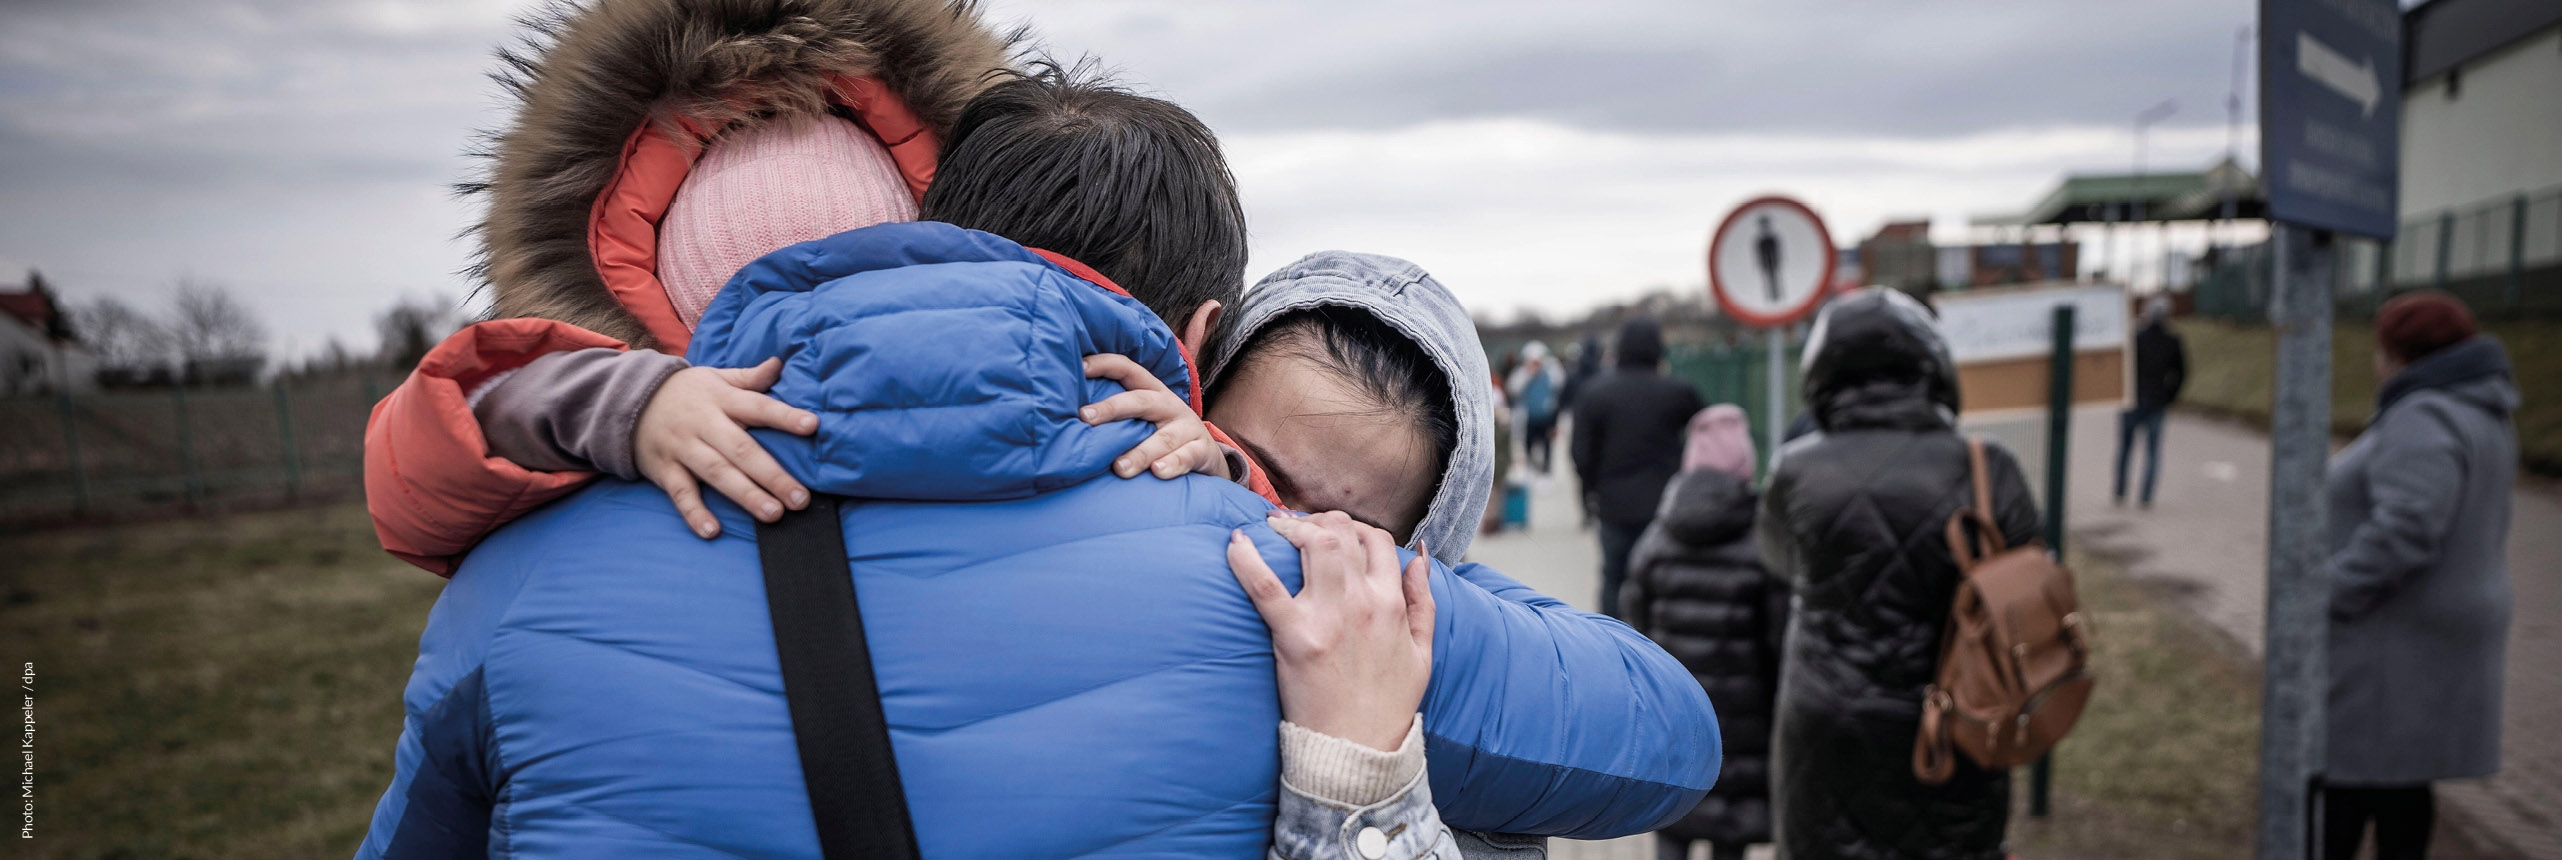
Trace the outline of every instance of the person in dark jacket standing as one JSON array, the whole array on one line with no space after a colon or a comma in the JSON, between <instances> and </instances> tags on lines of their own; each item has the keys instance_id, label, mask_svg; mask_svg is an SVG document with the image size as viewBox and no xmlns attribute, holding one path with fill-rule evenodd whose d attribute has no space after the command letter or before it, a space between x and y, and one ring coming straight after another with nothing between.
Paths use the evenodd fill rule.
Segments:
<instances>
[{"instance_id":1,"label":"person in dark jacket standing","mask_svg":"<svg viewBox=\"0 0 2562 860\"><path fill-rule=\"evenodd\" d=\"M1934 679L1948 613L1961 575L1944 538L1952 514L1973 503L1967 442L1953 427L1960 401L1954 368L1928 309L1892 289L1872 287L1837 298L1819 314L1804 354L1803 396L1821 431L1785 445L1764 493L1758 526L1765 562L1788 582L1796 598L1783 655L1773 748L1774 815L1781 855L1798 860L1901 858L1992 860L2002 857L2009 794L2007 773L1979 768L1961 757L1946 784L1923 786L1913 774L1912 753L1924 690ZM2017 462L2005 448L1985 444L1994 519L2011 547L2038 542L2041 521Z\"/></svg>"},{"instance_id":2,"label":"person in dark jacket standing","mask_svg":"<svg viewBox=\"0 0 2562 860\"><path fill-rule=\"evenodd\" d=\"M2323 798L2326 858L2353 858L2371 821L2379 860L2423 858L2434 822L2434 781L2492 776L2499 770L2505 649L2514 601L2505 560L2519 450L2512 417L2521 400L2500 342L2480 334L2468 309L2444 292L2418 292L2389 300L2377 313L2379 404L2367 430L2333 458L2328 472L2330 612L2327 763Z\"/></svg>"},{"instance_id":3,"label":"person in dark jacket standing","mask_svg":"<svg viewBox=\"0 0 2562 860\"><path fill-rule=\"evenodd\" d=\"M1561 396L1560 409L1570 415L1581 393L1603 374L1605 346L1600 333L1587 333L1580 342L1574 357L1573 368L1568 377ZM1589 494L1579 494L1580 525L1590 529L1595 523L1595 513ZM1583 481L1579 473L1578 480Z\"/></svg>"},{"instance_id":4,"label":"person in dark jacket standing","mask_svg":"<svg viewBox=\"0 0 2562 860\"><path fill-rule=\"evenodd\" d=\"M1786 586L1765 572L1752 533L1758 498L1752 487L1756 458L1743 409L1719 403L1692 418L1682 466L1665 491L1658 514L1635 546L1621 599L1625 619L1684 663L1708 694L1717 712L1725 758L1711 792L1686 817L1657 833L1659 858L1685 860L1693 841L1710 841L1714 860L1741 860L1749 844L1771 841L1768 753L1789 597Z\"/></svg>"},{"instance_id":5,"label":"person in dark jacket standing","mask_svg":"<svg viewBox=\"0 0 2562 860\"><path fill-rule=\"evenodd\" d=\"M2139 502L2145 508L2151 507L2159 474L2162 435L2167 411L2184 386L2186 372L2185 351L2180 337L2168 327L2168 302L2159 296L2145 303L2144 324L2134 337L2134 407L2121 412L2114 471L2113 500L2122 506L2126 496L2128 467L2135 434L2139 429L2145 434L2145 464Z\"/></svg>"},{"instance_id":6,"label":"person in dark jacket standing","mask_svg":"<svg viewBox=\"0 0 2562 860\"><path fill-rule=\"evenodd\" d=\"M1635 317L1622 324L1618 337L1615 369L1578 393L1570 450L1583 492L1596 515L1602 554L1602 582L1599 607L1616 616L1629 553L1653 516L1666 484L1679 469L1687 423L1705 404L1692 384L1660 373L1663 351L1661 328L1652 318Z\"/></svg>"}]
</instances>

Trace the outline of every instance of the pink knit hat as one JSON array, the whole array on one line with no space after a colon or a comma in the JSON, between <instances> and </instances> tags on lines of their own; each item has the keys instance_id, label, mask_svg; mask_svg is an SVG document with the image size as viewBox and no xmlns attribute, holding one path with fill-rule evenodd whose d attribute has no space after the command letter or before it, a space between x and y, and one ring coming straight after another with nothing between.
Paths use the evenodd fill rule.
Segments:
<instances>
[{"instance_id":1,"label":"pink knit hat","mask_svg":"<svg viewBox=\"0 0 2562 860\"><path fill-rule=\"evenodd\" d=\"M658 276L685 326L694 328L706 306L736 272L759 257L787 246L870 225L915 220L918 209L894 161L881 143L854 123L832 116L775 120L715 141L688 172L659 228Z\"/></svg>"},{"instance_id":2,"label":"pink knit hat","mask_svg":"<svg viewBox=\"0 0 2562 860\"><path fill-rule=\"evenodd\" d=\"M1755 446L1748 432L1746 414L1740 407L1730 404L1715 404L1695 414L1688 424L1688 435L1681 466L1684 471L1705 468L1724 472L1750 481L1755 473Z\"/></svg>"}]
</instances>

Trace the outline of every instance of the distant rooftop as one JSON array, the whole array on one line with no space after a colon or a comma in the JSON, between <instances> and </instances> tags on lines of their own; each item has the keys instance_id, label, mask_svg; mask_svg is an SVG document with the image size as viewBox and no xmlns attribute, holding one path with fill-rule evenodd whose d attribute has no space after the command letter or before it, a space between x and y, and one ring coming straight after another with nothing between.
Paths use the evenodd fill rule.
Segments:
<instances>
[{"instance_id":1,"label":"distant rooftop","mask_svg":"<svg viewBox=\"0 0 2562 860\"><path fill-rule=\"evenodd\" d=\"M2208 220L2220 217L2222 200L2227 189L2235 196L2237 218L2260 218L2264 212L2264 196L2257 177L2227 159L2202 172L2112 173L2071 174L2025 212L1976 216L1969 221L1976 226L2005 226L2125 221L2139 217L2146 222Z\"/></svg>"}]
</instances>

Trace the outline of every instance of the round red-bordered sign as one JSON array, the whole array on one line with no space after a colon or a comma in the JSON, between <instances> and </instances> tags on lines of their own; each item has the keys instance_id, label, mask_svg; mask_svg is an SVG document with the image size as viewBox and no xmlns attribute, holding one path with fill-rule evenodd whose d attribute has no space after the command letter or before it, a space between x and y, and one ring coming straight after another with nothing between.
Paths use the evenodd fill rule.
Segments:
<instances>
[{"instance_id":1,"label":"round red-bordered sign","mask_svg":"<svg viewBox=\"0 0 2562 860\"><path fill-rule=\"evenodd\" d=\"M1787 325L1812 313L1826 299L1834 273L1836 250L1820 216L1802 202L1786 196L1768 195L1747 200L1728 213L1714 233L1706 257L1711 293L1722 312L1748 325L1767 328ZM1774 240L1781 249L1790 244L1787 236L1798 236L1798 243L1820 251L1819 265L1808 269L1785 265L1784 250L1780 267L1792 272L1811 271L1815 278L1803 289L1796 284L1804 278L1789 278L1788 292L1803 292L1802 296L1784 295L1777 301L1738 301L1736 290L1750 288L1746 285L1729 285L1721 273L1720 256L1728 241L1757 242L1764 235ZM1735 230L1747 214L1778 214L1784 219L1801 217L1803 221L1755 236ZM1776 274L1767 274L1766 278L1776 283ZM1807 232L1812 234L1811 242L1804 240ZM1742 249L1731 253L1750 253Z\"/></svg>"}]
</instances>

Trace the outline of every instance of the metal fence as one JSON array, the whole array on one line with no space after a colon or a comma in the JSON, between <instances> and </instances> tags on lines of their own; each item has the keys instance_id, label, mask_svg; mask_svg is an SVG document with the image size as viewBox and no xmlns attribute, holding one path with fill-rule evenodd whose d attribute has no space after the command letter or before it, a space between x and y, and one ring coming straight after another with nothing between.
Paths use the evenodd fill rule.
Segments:
<instances>
[{"instance_id":1,"label":"metal fence","mask_svg":"<svg viewBox=\"0 0 2562 860\"><path fill-rule=\"evenodd\" d=\"M1708 404L1729 403L1742 407L1750 417L1748 425L1762 463L1766 464L1775 447L1767 436L1767 348L1759 344L1674 344L1667 346L1669 372L1694 384ZM1801 377L1798 358L1803 342L1792 339L1786 348L1784 373L1787 389L1782 392L1782 424L1794 419L1803 408L1798 391Z\"/></svg>"},{"instance_id":2,"label":"metal fence","mask_svg":"<svg viewBox=\"0 0 2562 860\"><path fill-rule=\"evenodd\" d=\"M0 519L22 521L164 505L197 505L229 495L298 495L312 489L353 487L360 483L364 426L371 406L389 386L372 380L336 380L254 388L189 388L0 400Z\"/></svg>"},{"instance_id":3,"label":"metal fence","mask_svg":"<svg viewBox=\"0 0 2562 860\"><path fill-rule=\"evenodd\" d=\"M2478 314L2494 318L2562 315L2562 188L2553 188L2416 217L2403 223L2389 248L2366 240L2344 240L2338 262L2341 281L2335 294L2342 314L2362 318L2390 293L2416 289L2439 289L2458 295ZM2271 261L2265 244L2223 250L2221 262L2201 277L2194 292L2197 313L2244 321L2266 321Z\"/></svg>"}]
</instances>

